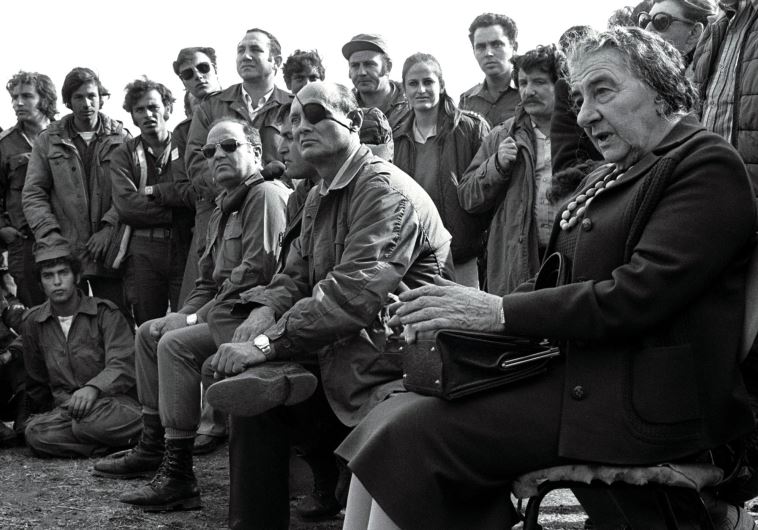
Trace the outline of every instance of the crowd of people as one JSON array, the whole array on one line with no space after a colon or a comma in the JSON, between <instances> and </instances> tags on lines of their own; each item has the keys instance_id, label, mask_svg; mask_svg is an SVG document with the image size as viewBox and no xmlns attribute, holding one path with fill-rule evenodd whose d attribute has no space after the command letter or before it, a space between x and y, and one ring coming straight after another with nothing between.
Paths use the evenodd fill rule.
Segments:
<instances>
[{"instance_id":1,"label":"crowd of people","mask_svg":"<svg viewBox=\"0 0 758 530\"><path fill-rule=\"evenodd\" d=\"M755 528L742 503L758 494L758 348L744 348L746 322L758 316L748 299L748 267L755 243L758 178L758 2L754 0L647 0L614 13L605 32L576 25L550 43L519 53L517 25L505 14L483 13L470 23L468 39L485 79L454 100L447 92L442 67L432 53L418 52L405 59L397 82L383 36L359 33L342 47L353 88L328 82L319 52L299 49L284 59L280 41L264 28L247 29L237 47L238 85L220 87L215 49L205 46L180 49L172 68L184 85L184 121L168 129L177 98L160 81L139 77L125 87L123 107L131 116L137 137L102 110L109 93L93 68L75 67L63 79L60 98L71 112L57 120L57 90L48 75L21 70L6 83L18 122L0 134L0 242L7 254L0 329L0 421L0 446L26 444L38 457L95 457L93 475L110 479L151 478L118 500L148 511L188 510L202 507L192 459L229 440L230 478L229 527L273 529L289 527L289 462L293 447L313 470L313 492L296 506L303 518L331 517L345 508L345 529L504 528L518 522L508 494L510 483L523 472L576 461L642 465L697 457L703 452L741 440L747 469L740 484L708 505L717 529ZM445 328L560 340L561 354L542 376L520 384L451 401L405 391L402 356L390 336L421 345ZM571 271L567 284L535 290L533 280L546 257L559 252ZM281 68L287 91L274 83Z\"/></svg>"}]
</instances>

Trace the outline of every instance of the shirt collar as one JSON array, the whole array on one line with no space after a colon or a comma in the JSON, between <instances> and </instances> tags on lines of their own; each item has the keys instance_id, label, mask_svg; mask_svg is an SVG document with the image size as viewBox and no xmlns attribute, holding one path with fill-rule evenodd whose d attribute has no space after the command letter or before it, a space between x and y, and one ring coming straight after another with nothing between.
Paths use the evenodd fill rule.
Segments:
<instances>
[{"instance_id":1,"label":"shirt collar","mask_svg":"<svg viewBox=\"0 0 758 530\"><path fill-rule=\"evenodd\" d=\"M241 86L242 93L244 102L248 109L252 112L257 112L271 97L274 91L274 86L260 98L254 103L251 97L244 88L244 86Z\"/></svg>"},{"instance_id":2,"label":"shirt collar","mask_svg":"<svg viewBox=\"0 0 758 530\"><path fill-rule=\"evenodd\" d=\"M357 173L360 167L355 167L351 168L350 166L360 149L360 144L356 144L353 150L338 171L331 183L327 186L325 181L322 178L320 185L319 192L321 196L326 196L331 191L343 188L348 184Z\"/></svg>"}]
</instances>

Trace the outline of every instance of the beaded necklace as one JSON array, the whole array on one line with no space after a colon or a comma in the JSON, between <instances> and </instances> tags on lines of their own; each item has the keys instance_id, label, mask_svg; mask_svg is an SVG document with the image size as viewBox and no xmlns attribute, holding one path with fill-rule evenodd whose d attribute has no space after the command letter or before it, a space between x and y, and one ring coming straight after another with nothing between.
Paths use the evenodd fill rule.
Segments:
<instances>
[{"instance_id":1,"label":"beaded necklace","mask_svg":"<svg viewBox=\"0 0 758 530\"><path fill-rule=\"evenodd\" d=\"M575 226L584 215L588 206L596 196L600 194L606 189L612 186L624 175L624 171L614 164L605 167L606 174L597 180L571 201L561 215L561 219L559 225L562 230L569 230Z\"/></svg>"}]
</instances>

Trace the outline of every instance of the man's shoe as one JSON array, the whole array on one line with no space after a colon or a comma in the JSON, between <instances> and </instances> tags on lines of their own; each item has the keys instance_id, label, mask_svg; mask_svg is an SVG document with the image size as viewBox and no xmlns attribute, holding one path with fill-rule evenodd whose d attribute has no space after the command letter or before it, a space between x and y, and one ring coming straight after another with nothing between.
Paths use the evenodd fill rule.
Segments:
<instances>
[{"instance_id":1,"label":"man's shoe","mask_svg":"<svg viewBox=\"0 0 758 530\"><path fill-rule=\"evenodd\" d=\"M732 505L728 505L724 514L723 517L717 517L718 520L714 520L714 528L717 530L753 530L756 528L755 521L748 511L743 508Z\"/></svg>"},{"instance_id":2,"label":"man's shoe","mask_svg":"<svg viewBox=\"0 0 758 530\"><path fill-rule=\"evenodd\" d=\"M313 492L297 502L295 509L299 516L304 520L315 521L332 517L338 514L342 507L336 499L333 492Z\"/></svg>"},{"instance_id":3,"label":"man's shoe","mask_svg":"<svg viewBox=\"0 0 758 530\"><path fill-rule=\"evenodd\" d=\"M295 507L297 513L302 519L313 521L329 518L339 513L342 507L334 493L338 482L338 463L332 454L322 454L313 453L302 457L310 467L313 480L313 486L312 493L299 500Z\"/></svg>"},{"instance_id":4,"label":"man's shoe","mask_svg":"<svg viewBox=\"0 0 758 530\"><path fill-rule=\"evenodd\" d=\"M94 465L93 476L118 479L148 478L153 475L160 466L164 455L164 431L158 415L150 414L143 414L143 429L138 443L134 448L120 451L99 459Z\"/></svg>"},{"instance_id":5,"label":"man's shoe","mask_svg":"<svg viewBox=\"0 0 758 530\"><path fill-rule=\"evenodd\" d=\"M194 440L193 451L193 455L203 455L212 453L224 444L226 437L215 436L204 434L197 434Z\"/></svg>"},{"instance_id":6,"label":"man's shoe","mask_svg":"<svg viewBox=\"0 0 758 530\"><path fill-rule=\"evenodd\" d=\"M215 383L206 390L207 402L216 409L225 413L238 416L255 416L281 405L290 406L304 401L314 393L318 383L316 376L297 363L265 363L250 368L240 374Z\"/></svg>"},{"instance_id":7,"label":"man's shoe","mask_svg":"<svg viewBox=\"0 0 758 530\"><path fill-rule=\"evenodd\" d=\"M199 491L193 470L192 453L194 438L166 440L166 449L162 463L151 482L133 492L123 495L119 500L124 503L133 505L147 512L156 512L201 509L201 504Z\"/></svg>"}]
</instances>

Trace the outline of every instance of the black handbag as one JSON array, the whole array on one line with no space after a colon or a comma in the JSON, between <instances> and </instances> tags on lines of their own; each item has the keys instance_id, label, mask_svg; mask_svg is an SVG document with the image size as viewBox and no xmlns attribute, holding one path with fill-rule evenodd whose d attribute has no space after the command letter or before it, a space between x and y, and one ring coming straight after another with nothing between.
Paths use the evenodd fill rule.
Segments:
<instances>
[{"instance_id":1,"label":"black handbag","mask_svg":"<svg viewBox=\"0 0 758 530\"><path fill-rule=\"evenodd\" d=\"M444 329L437 331L433 340L422 340L403 346L403 380L406 389L421 394L452 400L473 394L497 388L545 373L550 359L560 355L560 348L546 340L489 333ZM555 252L545 260L535 280L534 289L558 286L568 282L570 268L565 257Z\"/></svg>"}]
</instances>

